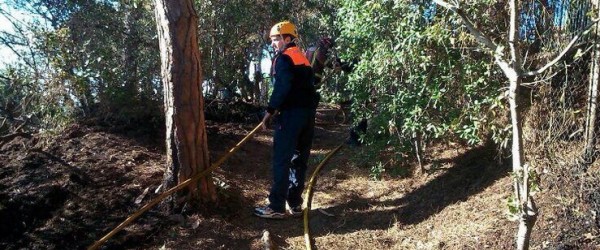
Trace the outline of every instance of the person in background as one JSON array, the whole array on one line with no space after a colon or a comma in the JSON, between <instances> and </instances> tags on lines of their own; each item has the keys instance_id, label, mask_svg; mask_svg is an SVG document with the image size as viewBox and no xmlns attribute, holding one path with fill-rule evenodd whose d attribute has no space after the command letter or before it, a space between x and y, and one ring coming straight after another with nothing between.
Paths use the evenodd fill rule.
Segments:
<instances>
[{"instance_id":1,"label":"person in background","mask_svg":"<svg viewBox=\"0 0 600 250\"><path fill-rule=\"evenodd\" d=\"M298 33L294 24L285 20L273 26L270 32L271 45L277 51L272 63L273 92L270 97L267 112L263 119L263 129L270 126L274 129L272 168L273 181L268 198L269 205L254 208L254 214L260 218L280 219L286 217L286 202L289 214L297 216L302 214L302 193L304 189L308 160L313 140L316 108L319 100L314 84L315 80L314 73L308 60L295 42L298 37ZM296 151L298 156L293 158Z\"/></svg>"}]
</instances>

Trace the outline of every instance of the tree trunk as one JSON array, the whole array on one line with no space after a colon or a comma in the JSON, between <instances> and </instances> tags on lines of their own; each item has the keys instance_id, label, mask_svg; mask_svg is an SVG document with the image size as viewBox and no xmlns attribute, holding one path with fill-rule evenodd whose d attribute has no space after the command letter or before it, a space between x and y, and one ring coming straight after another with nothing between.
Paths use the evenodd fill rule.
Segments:
<instances>
[{"instance_id":1,"label":"tree trunk","mask_svg":"<svg viewBox=\"0 0 600 250\"><path fill-rule=\"evenodd\" d=\"M505 66L504 72L509 80L509 103L511 116L512 134L512 163L514 178L514 186L515 198L518 204L519 220L519 225L516 242L518 250L524 250L529 249L530 238L532 230L537 218L537 209L529 191L529 165L524 163L524 153L522 133L522 109L520 105L519 95L523 74L521 53L517 33L520 26L518 15L519 0L511 0L509 2L510 18L508 43L510 54L510 67Z\"/></svg>"},{"instance_id":2,"label":"tree trunk","mask_svg":"<svg viewBox=\"0 0 600 250\"><path fill-rule=\"evenodd\" d=\"M512 133L512 163L513 167L515 199L517 203L519 222L519 228L517 234L517 250L529 249L529 245L532 229L537 219L537 208L533 199L530 195L529 186L529 165L524 163L524 158L522 132L521 110L518 91L524 76L533 76L542 73L551 66L557 63L568 52L583 33L574 36L569 45L560 52L557 57L544 66L534 71L524 72L521 56L521 52L517 38L519 25L518 10L519 0L508 0L510 15L510 26L508 36L508 41L509 55L504 54L502 47L498 46L487 36L477 28L466 15L465 11L458 6L442 0L434 0L434 2L457 13L461 18L467 28L479 42L485 46L494 56L495 62L502 70L510 82L509 91L509 102L511 115ZM592 23L586 30L598 23ZM598 0L593 0L596 7Z\"/></svg>"},{"instance_id":3,"label":"tree trunk","mask_svg":"<svg viewBox=\"0 0 600 250\"><path fill-rule=\"evenodd\" d=\"M219 89L221 85L220 80L218 77L217 70L216 71L217 64L217 60L219 56L219 49L220 49L217 45L216 39L215 38L216 34L211 35L211 47L210 49L211 53L210 57L212 60L211 64L212 70L211 69L212 76L212 96L213 98L218 99ZM217 30L216 20L213 20L212 25L212 27L211 27L213 31Z\"/></svg>"},{"instance_id":4,"label":"tree trunk","mask_svg":"<svg viewBox=\"0 0 600 250\"><path fill-rule=\"evenodd\" d=\"M588 163L594 162L594 155L596 139L596 128L598 92L598 84L600 71L599 67L600 59L600 44L598 44L598 39L599 33L598 24L595 24L592 30L592 40L593 46L592 59L590 63L590 67L589 86L588 95L587 112L585 132L585 147L583 159ZM592 0L592 7L596 12L598 9L598 0Z\"/></svg>"},{"instance_id":5,"label":"tree trunk","mask_svg":"<svg viewBox=\"0 0 600 250\"><path fill-rule=\"evenodd\" d=\"M203 170L209 167L209 158L203 108L204 104L201 86L202 80L199 48L197 37L197 27L198 18L191 0L155 0L158 37L162 64L161 68L162 82L164 86L164 98L166 125L167 164L162 188L170 188L188 179ZM166 200L164 206L167 211L171 212L175 209L180 209L183 202L200 199L206 201L216 201L216 192L210 176L206 176L195 183L190 184L187 189L180 192Z\"/></svg>"},{"instance_id":6,"label":"tree trunk","mask_svg":"<svg viewBox=\"0 0 600 250\"><path fill-rule=\"evenodd\" d=\"M421 133L417 132L415 132L413 137L415 149L415 154L418 162L420 174L425 174L425 170L422 163L422 146L421 139L422 141Z\"/></svg>"},{"instance_id":7,"label":"tree trunk","mask_svg":"<svg viewBox=\"0 0 600 250\"><path fill-rule=\"evenodd\" d=\"M263 77L261 69L260 62L262 58L259 55L258 61L259 62L254 65L254 71L253 96L254 101L253 103L257 105L261 105L262 104L261 99L261 92L260 88Z\"/></svg>"},{"instance_id":8,"label":"tree trunk","mask_svg":"<svg viewBox=\"0 0 600 250\"><path fill-rule=\"evenodd\" d=\"M125 29L124 44L122 58L124 68L123 73L124 90L129 98L137 98L137 91L139 77L138 76L138 56L137 51L139 51L138 45L141 43L137 27L136 26L141 14L139 9L131 4L124 4L124 23Z\"/></svg>"},{"instance_id":9,"label":"tree trunk","mask_svg":"<svg viewBox=\"0 0 600 250\"><path fill-rule=\"evenodd\" d=\"M524 156L523 151L522 126L521 111L519 105L519 95L518 90L521 83L521 79L518 75L516 71L512 71L514 75L508 75L510 83L509 94L509 103L511 115L512 135L512 162L514 178L514 187L515 197L518 203L519 211L519 226L517 234L517 250L524 250L529 249L530 238L532 230L537 218L537 209L533 200L529 193L528 179L529 175L529 165L523 163Z\"/></svg>"}]
</instances>

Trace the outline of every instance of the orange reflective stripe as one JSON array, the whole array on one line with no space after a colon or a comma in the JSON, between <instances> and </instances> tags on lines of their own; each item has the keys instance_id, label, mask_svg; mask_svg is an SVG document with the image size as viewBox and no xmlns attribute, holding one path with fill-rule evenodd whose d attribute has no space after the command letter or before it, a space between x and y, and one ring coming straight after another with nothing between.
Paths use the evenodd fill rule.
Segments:
<instances>
[{"instance_id":1,"label":"orange reflective stripe","mask_svg":"<svg viewBox=\"0 0 600 250\"><path fill-rule=\"evenodd\" d=\"M295 66L296 65L300 65L309 66L310 68L310 63L308 60L300 50L298 47L292 47L290 48L285 50L284 53L285 54L289 56L292 60Z\"/></svg>"}]
</instances>

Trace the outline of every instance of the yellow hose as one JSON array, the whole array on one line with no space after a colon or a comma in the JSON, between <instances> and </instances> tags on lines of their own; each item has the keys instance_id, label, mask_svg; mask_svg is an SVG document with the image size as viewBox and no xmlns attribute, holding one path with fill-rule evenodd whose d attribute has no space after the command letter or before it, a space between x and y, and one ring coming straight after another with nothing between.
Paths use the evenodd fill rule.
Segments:
<instances>
[{"instance_id":1,"label":"yellow hose","mask_svg":"<svg viewBox=\"0 0 600 250\"><path fill-rule=\"evenodd\" d=\"M183 182L168 190L161 194L157 197L152 200L147 204L138 210L129 217L115 228L88 248L88 250L93 250L97 249L105 242L145 212L161 201L165 198L179 190L185 187L191 183L198 180L216 169L228 159L234 152L238 150L240 146L244 144L253 134L257 132L260 127L264 124L261 122L238 143L232 148L223 156L215 163L214 163L208 168Z\"/></svg>"},{"instance_id":2,"label":"yellow hose","mask_svg":"<svg viewBox=\"0 0 600 250\"><path fill-rule=\"evenodd\" d=\"M307 196L304 202L304 206L305 208L303 212L304 226L304 234L306 249L311 250L312 248L312 239L310 235L308 214L311 209L312 198L313 196L312 189L316 181L318 175L320 171L325 164L344 144L342 143L334 149L329 153L327 155L323 161L318 165L311 176L310 180L307 186Z\"/></svg>"}]
</instances>

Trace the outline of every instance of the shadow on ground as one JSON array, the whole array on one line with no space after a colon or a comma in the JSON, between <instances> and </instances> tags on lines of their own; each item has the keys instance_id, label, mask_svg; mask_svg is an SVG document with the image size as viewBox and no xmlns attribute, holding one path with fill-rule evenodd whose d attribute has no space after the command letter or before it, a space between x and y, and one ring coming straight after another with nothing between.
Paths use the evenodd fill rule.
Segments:
<instances>
[{"instance_id":1,"label":"shadow on ground","mask_svg":"<svg viewBox=\"0 0 600 250\"><path fill-rule=\"evenodd\" d=\"M354 193L350 190L349 202L331 207L326 211L341 216L329 217L316 212L311 212L311 228L316 236L332 233L345 233L363 230L374 230L391 228L396 222L405 225L412 225L420 223L452 204L465 200L474 195L483 191L497 180L508 175L509 167L498 163L494 158L495 147L491 145L485 145L473 149L455 158L436 160L440 163L450 163L454 166L444 169L436 170L445 172L423 185L411 191L402 197L395 200L379 201L378 197L365 199L362 194Z\"/></svg>"}]
</instances>

